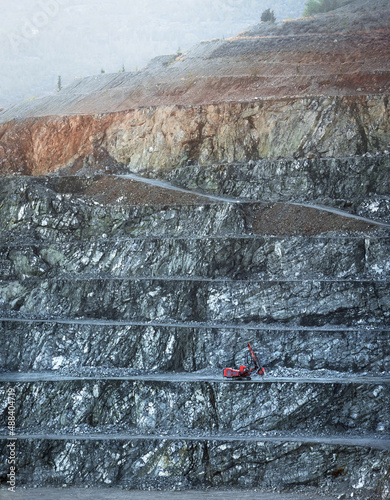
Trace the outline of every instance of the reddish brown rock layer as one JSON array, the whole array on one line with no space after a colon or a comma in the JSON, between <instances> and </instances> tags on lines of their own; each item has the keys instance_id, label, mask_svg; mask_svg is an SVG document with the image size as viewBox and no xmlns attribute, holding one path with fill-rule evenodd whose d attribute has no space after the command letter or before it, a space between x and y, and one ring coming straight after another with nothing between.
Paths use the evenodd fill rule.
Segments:
<instances>
[{"instance_id":1,"label":"reddish brown rock layer","mask_svg":"<svg viewBox=\"0 0 390 500\"><path fill-rule=\"evenodd\" d=\"M342 156L386 149L390 139L390 126L388 101L386 96L346 98L280 99L254 103L228 103L217 105L190 107L170 106L99 115L58 116L41 118L31 118L18 122L9 122L0 126L0 173L4 175L15 173L37 175L52 172L67 165L76 164L79 170L83 165L97 165L103 170L112 162L127 165L136 170L173 168L186 161L198 161L203 164L219 162L247 161L257 158L319 155L324 156Z\"/></svg>"}]
</instances>

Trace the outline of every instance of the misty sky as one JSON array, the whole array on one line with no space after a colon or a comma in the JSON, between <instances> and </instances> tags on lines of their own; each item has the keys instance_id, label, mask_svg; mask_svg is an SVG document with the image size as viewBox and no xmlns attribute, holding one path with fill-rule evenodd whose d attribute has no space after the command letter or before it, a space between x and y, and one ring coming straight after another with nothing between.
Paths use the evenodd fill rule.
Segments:
<instances>
[{"instance_id":1,"label":"misty sky","mask_svg":"<svg viewBox=\"0 0 390 500\"><path fill-rule=\"evenodd\" d=\"M100 73L102 69L107 73L120 71L124 66L126 71L133 71L146 65L149 60L158 55L175 53L179 49L184 50L204 39L218 38L231 36L260 21L261 14L268 6L274 10L277 20L300 17L304 9L305 0L142 0L13 0L0 0L1 13L0 22L0 107L5 107L17 101L37 97L56 91L59 74L64 86L75 78Z\"/></svg>"}]
</instances>

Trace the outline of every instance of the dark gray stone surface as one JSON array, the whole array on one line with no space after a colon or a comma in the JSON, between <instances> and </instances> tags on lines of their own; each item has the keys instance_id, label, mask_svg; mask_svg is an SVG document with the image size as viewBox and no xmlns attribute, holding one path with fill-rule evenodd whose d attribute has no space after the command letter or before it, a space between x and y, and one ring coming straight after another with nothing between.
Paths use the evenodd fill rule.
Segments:
<instances>
[{"instance_id":1,"label":"dark gray stone surface","mask_svg":"<svg viewBox=\"0 0 390 500\"><path fill-rule=\"evenodd\" d=\"M130 488L204 488L210 486L252 488L260 487L264 490L276 489L280 491L314 487L325 491L330 488L337 492L353 491L362 498L380 498L381 492L386 490L381 481L390 465L388 451L354 446L311 443L289 442L236 442L208 440L204 441L189 440L117 439L108 440L70 439L49 440L45 439L19 439L18 444L19 480L21 484L40 486L60 486L67 483L82 487L88 484L115 485ZM3 475L6 468L2 463L1 468Z\"/></svg>"},{"instance_id":2,"label":"dark gray stone surface","mask_svg":"<svg viewBox=\"0 0 390 500\"><path fill-rule=\"evenodd\" d=\"M111 371L115 369L146 370L192 372L210 368L220 371L227 365L238 366L245 360L246 342L250 341L267 367L267 373L271 370L282 376L296 370L347 372L357 373L390 371L389 330L359 328L353 329L317 330L310 328L304 330L297 328L272 330L265 328L261 329L207 328L101 324L38 322L0 321L0 342L9 348L0 350L0 366L9 371L50 370L54 367L73 370L104 369Z\"/></svg>"},{"instance_id":3,"label":"dark gray stone surface","mask_svg":"<svg viewBox=\"0 0 390 500\"><path fill-rule=\"evenodd\" d=\"M263 234L255 227L259 204L218 203L203 205L137 206L101 205L82 196L93 178L24 178L0 179L0 214L4 222L0 234L0 339L5 348L0 351L2 396L0 405L3 446L6 446L7 387L16 387L18 485L43 486L116 486L139 489L228 487L288 491L327 492L379 499L388 493L389 405L389 231L362 224L360 231L320 230L318 236ZM275 194L282 178L292 177L286 199L303 192L309 202L323 200L321 190L329 181L330 206L346 206L342 198L351 196L359 182L364 184L351 199L351 211L377 196L385 197L387 162L383 154L376 164L368 158L356 160L356 178L333 188L342 167L353 177L353 161L257 163L254 172L224 169L210 176L211 189L228 193L234 184L243 196L266 197L275 176ZM249 382L229 382L221 378L225 366L237 367L245 361L246 342L251 341L267 371L264 380L255 377ZM0 468L3 485L8 471L4 459ZM245 192L252 181L255 174L254 191ZM322 175L322 169L329 170L328 179Z\"/></svg>"},{"instance_id":4,"label":"dark gray stone surface","mask_svg":"<svg viewBox=\"0 0 390 500\"><path fill-rule=\"evenodd\" d=\"M154 237L181 236L222 236L253 233L252 229L247 227L249 223L246 207L231 203L224 203L194 206L188 205L137 206L105 205L83 199L78 184L75 188L72 180L66 182L64 186L52 185L43 178L14 178L0 178L0 214L4 224L1 229L0 237L3 242L37 241L64 242L71 240L82 240L116 238L130 238L140 236Z\"/></svg>"},{"instance_id":5,"label":"dark gray stone surface","mask_svg":"<svg viewBox=\"0 0 390 500\"><path fill-rule=\"evenodd\" d=\"M343 435L350 433L361 436L373 434L387 437L390 433L390 384L359 382L344 383L300 382L271 382L255 383L247 382L239 384L218 382L201 382L175 377L172 382L155 380L142 381L115 380L87 380L32 382L19 382L12 385L16 392L15 414L18 432L40 431L49 432L85 432L84 426L95 432L119 432L128 431L195 435L220 433L237 436L250 436L260 438L270 433L283 432L298 435ZM0 397L0 414L2 423L6 421L7 411L7 394L4 389ZM4 382L0 388L7 388Z\"/></svg>"},{"instance_id":6,"label":"dark gray stone surface","mask_svg":"<svg viewBox=\"0 0 390 500\"><path fill-rule=\"evenodd\" d=\"M19 317L49 317L149 321L187 321L213 323L231 323L242 325L250 323L287 324L295 327L332 325L341 326L356 326L363 324L380 327L390 326L390 299L387 282L343 281L210 281L163 279L157 280L100 279L78 280L73 279L31 280L5 281L0 282L0 311L3 316L12 315Z\"/></svg>"},{"instance_id":7,"label":"dark gray stone surface","mask_svg":"<svg viewBox=\"0 0 390 500\"><path fill-rule=\"evenodd\" d=\"M284 159L265 159L237 165L230 164L222 165L194 165L177 167L169 173L159 172L151 175L161 175L179 185L220 195L228 195L252 200L312 202L316 201L325 205L342 208L352 213L390 222L390 154L386 152L375 155L370 154L340 158Z\"/></svg>"},{"instance_id":8,"label":"dark gray stone surface","mask_svg":"<svg viewBox=\"0 0 390 500\"><path fill-rule=\"evenodd\" d=\"M102 276L125 277L192 277L242 279L361 279L387 279L390 275L390 237L361 236L277 237L227 238L139 239L130 239L118 241L105 241L21 244L0 247L0 278L5 279L17 279L29 277L58 277L72 275L88 278Z\"/></svg>"}]
</instances>

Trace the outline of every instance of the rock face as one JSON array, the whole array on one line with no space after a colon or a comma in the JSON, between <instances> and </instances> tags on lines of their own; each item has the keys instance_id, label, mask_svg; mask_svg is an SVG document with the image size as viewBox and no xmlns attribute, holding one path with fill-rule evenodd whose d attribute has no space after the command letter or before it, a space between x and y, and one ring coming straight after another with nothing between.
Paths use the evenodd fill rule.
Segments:
<instances>
[{"instance_id":1,"label":"rock face","mask_svg":"<svg viewBox=\"0 0 390 500\"><path fill-rule=\"evenodd\" d=\"M207 165L217 162L245 162L261 158L321 156L330 157L381 151L387 149L390 139L388 96L350 96L344 97L323 97L283 98L247 103L222 103L193 106L160 106L156 108L145 108L109 114L32 118L0 125L0 167L3 174L17 173L37 175L52 172L65 165L97 165L101 169L113 163L127 165L133 170L170 170L189 162L198 162ZM94 160L104 155L104 162Z\"/></svg>"},{"instance_id":2,"label":"rock face","mask_svg":"<svg viewBox=\"0 0 390 500\"><path fill-rule=\"evenodd\" d=\"M364 1L349 10L336 11L334 21L343 49L331 52L336 61L356 54L348 77L332 80L320 87L327 95L292 96L291 86L271 94L272 83L302 79L295 66L300 59L312 91L322 80L311 73L317 61L302 41L305 27L329 28L329 16L272 27L257 27L233 40L203 44L181 60L160 59L139 75L122 75L80 82L56 97L4 111L0 135L1 177L0 187L0 339L7 349L1 349L0 400L2 455L0 470L3 487L7 488L8 387L15 389L18 486L109 485L130 488L183 488L232 487L334 494L377 499L390 495L389 476L390 421L389 414L390 233L388 96L372 56L359 60L376 47L382 68L385 64L388 7L374 1L367 33L351 32ZM222 378L222 368L244 364L248 340L259 354L267 373L241 382ZM266 80L244 73L261 52L262 71L276 70ZM352 74L377 90L376 95L348 88ZM188 82L181 80L190 67L203 68L204 78ZM331 38L322 33L323 48L338 47L334 32ZM369 40L364 53L346 40ZM255 79L265 98L260 102L252 95ZM129 166L148 177L128 176ZM345 29L340 16L350 13Z\"/></svg>"},{"instance_id":3,"label":"rock face","mask_svg":"<svg viewBox=\"0 0 390 500\"><path fill-rule=\"evenodd\" d=\"M389 177L390 155L382 154L335 158L263 160L241 164L214 164L205 168L200 165L190 165L177 168L172 172L153 174L168 179L173 183L193 189L232 196L251 200L279 202L297 202L302 204L313 203L342 209L356 215L368 217L390 223L390 207L389 202L390 182ZM290 214L286 209L284 216L288 222L285 227L295 228L300 211L289 206ZM267 231L263 216L262 231ZM305 232L311 232L308 224Z\"/></svg>"}]
</instances>

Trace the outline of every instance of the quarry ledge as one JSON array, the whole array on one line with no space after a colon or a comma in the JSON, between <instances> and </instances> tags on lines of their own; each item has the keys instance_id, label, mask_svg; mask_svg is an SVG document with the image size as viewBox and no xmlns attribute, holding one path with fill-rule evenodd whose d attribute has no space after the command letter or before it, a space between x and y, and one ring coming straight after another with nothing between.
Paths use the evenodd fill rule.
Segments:
<instances>
[{"instance_id":1,"label":"quarry ledge","mask_svg":"<svg viewBox=\"0 0 390 500\"><path fill-rule=\"evenodd\" d=\"M119 375L101 374L97 369L95 375L89 375L81 373L76 375L74 374L69 375L60 371L44 372L37 371L31 372L10 372L0 373L0 383L39 382L88 381L131 381L151 384L158 383L167 383L171 384L182 383L224 383L234 385L286 383L297 384L367 384L371 385L374 384L385 385L390 384L390 375L386 374L381 376L369 375L365 375L341 374L337 376L333 376L321 373L321 376L303 376L299 374L296 376L269 376L268 374L263 378L255 378L247 380L232 381L224 378L216 373L205 375L194 373L182 372L167 373L139 374L134 375L128 374Z\"/></svg>"},{"instance_id":2,"label":"quarry ledge","mask_svg":"<svg viewBox=\"0 0 390 500\"><path fill-rule=\"evenodd\" d=\"M337 498L335 494L326 494L315 490L295 493L278 493L274 490L265 491L261 488L256 488L249 490L244 490L226 486L223 488L208 487L200 490L183 488L176 486L170 489L146 490L135 489L131 491L123 487L109 487L105 486L93 487L87 486L78 488L69 486L35 487L31 487L27 488L23 486L18 490L18 500L65 500L76 498L80 500L153 500L157 499L162 500L222 500L233 499L238 497L243 500L334 500ZM4 490L4 500L10 500L14 498L12 492L9 493Z\"/></svg>"},{"instance_id":3,"label":"quarry ledge","mask_svg":"<svg viewBox=\"0 0 390 500\"><path fill-rule=\"evenodd\" d=\"M29 433L23 434L15 432L14 437L19 440L39 440L62 441L135 441L139 440L152 441L188 441L218 443L247 442L258 443L274 443L279 444L288 443L317 444L342 446L361 447L382 450L390 450L390 439L379 439L370 437L346 436L308 436L284 435L269 436L259 435L255 436L235 435L208 435L198 436L174 434L161 435L157 434L127 433L114 433L110 434L98 433L87 433L89 434L77 433L64 434L58 433L49 434L43 433ZM4 435L0 435L0 440L5 440L10 436Z\"/></svg>"},{"instance_id":4,"label":"quarry ledge","mask_svg":"<svg viewBox=\"0 0 390 500\"><path fill-rule=\"evenodd\" d=\"M272 323L248 323L244 324L236 323L205 322L185 321L153 321L131 320L116 320L100 318L91 319L78 317L71 318L51 317L13 316L9 316L0 317L0 322L17 323L38 323L53 324L76 325L128 326L149 326L164 327L187 328L226 329L240 330L289 331L346 332L353 332L360 331L373 332L390 331L390 325L374 325L362 324L354 326L347 325L337 326L331 324L327 325L314 325L310 326L302 325L290 325L283 323L278 324Z\"/></svg>"}]
</instances>

